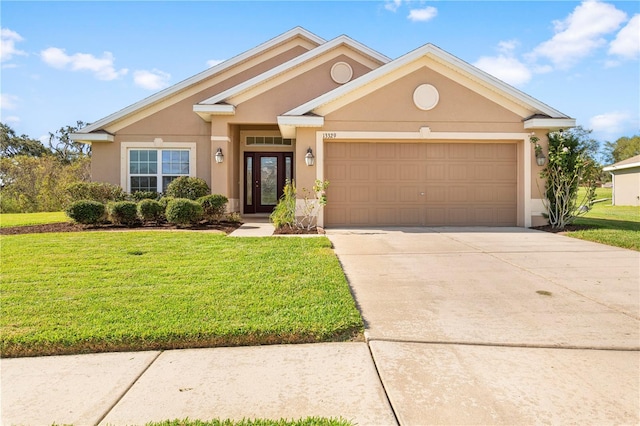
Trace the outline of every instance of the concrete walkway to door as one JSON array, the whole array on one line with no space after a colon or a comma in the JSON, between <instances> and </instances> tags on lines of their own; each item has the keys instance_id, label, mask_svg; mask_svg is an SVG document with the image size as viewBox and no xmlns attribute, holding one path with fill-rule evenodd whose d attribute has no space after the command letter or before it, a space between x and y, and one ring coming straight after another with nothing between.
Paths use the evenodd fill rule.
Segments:
<instances>
[{"instance_id":1,"label":"concrete walkway to door","mask_svg":"<svg viewBox=\"0 0 640 426\"><path fill-rule=\"evenodd\" d=\"M409 425L432 424L636 424L640 422L640 253L533 230L517 228L389 228L385 229L335 229L326 231L342 264L366 323L366 334L377 369L400 424Z\"/></svg>"}]
</instances>

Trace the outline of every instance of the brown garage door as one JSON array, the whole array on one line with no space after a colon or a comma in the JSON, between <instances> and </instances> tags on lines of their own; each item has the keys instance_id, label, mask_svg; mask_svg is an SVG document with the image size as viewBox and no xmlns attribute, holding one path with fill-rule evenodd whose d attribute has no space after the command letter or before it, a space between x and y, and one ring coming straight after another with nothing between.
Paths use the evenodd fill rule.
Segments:
<instances>
[{"instance_id":1,"label":"brown garage door","mask_svg":"<svg viewBox=\"0 0 640 426\"><path fill-rule=\"evenodd\" d=\"M330 183L327 193L328 202L325 211L326 226L515 226L517 213L517 148L515 143L382 143L330 142L325 145L326 178Z\"/></svg>"}]
</instances>

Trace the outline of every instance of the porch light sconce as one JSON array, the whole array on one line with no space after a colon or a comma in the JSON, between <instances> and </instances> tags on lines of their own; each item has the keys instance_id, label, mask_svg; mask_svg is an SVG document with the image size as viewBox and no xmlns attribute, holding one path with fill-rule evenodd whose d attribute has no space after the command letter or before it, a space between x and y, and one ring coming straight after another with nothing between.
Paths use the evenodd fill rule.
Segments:
<instances>
[{"instance_id":1,"label":"porch light sconce","mask_svg":"<svg viewBox=\"0 0 640 426\"><path fill-rule=\"evenodd\" d=\"M216 163L222 163L224 159L224 156L221 148L218 148L215 154L215 159Z\"/></svg>"},{"instance_id":2,"label":"porch light sconce","mask_svg":"<svg viewBox=\"0 0 640 426\"><path fill-rule=\"evenodd\" d=\"M541 152L536 154L536 162L538 166L544 166L546 162L546 158L544 154Z\"/></svg>"},{"instance_id":3,"label":"porch light sconce","mask_svg":"<svg viewBox=\"0 0 640 426\"><path fill-rule=\"evenodd\" d=\"M305 162L307 166L313 166L315 161L315 158L312 151L311 147L310 146L307 150L305 157Z\"/></svg>"}]
</instances>

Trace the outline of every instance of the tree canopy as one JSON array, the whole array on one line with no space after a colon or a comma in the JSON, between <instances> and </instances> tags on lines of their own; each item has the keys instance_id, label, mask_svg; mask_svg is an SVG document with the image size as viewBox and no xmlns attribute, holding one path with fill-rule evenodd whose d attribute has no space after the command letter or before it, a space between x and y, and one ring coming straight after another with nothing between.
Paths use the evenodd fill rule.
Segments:
<instances>
[{"instance_id":1,"label":"tree canopy","mask_svg":"<svg viewBox=\"0 0 640 426\"><path fill-rule=\"evenodd\" d=\"M622 137L613 142L605 141L604 148L605 160L610 164L616 163L640 154L640 135L636 135L631 137Z\"/></svg>"},{"instance_id":2,"label":"tree canopy","mask_svg":"<svg viewBox=\"0 0 640 426\"><path fill-rule=\"evenodd\" d=\"M33 157L40 157L46 155L51 152L38 140L33 139L25 135L18 136L12 128L4 123L0 123L0 155L3 157L12 157L22 155Z\"/></svg>"}]
</instances>

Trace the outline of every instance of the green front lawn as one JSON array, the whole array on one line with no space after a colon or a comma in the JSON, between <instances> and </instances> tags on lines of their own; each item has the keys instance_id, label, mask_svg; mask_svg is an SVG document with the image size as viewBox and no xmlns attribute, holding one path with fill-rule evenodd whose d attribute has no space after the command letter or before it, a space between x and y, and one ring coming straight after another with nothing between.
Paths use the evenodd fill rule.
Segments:
<instances>
[{"instance_id":1,"label":"green front lawn","mask_svg":"<svg viewBox=\"0 0 640 426\"><path fill-rule=\"evenodd\" d=\"M18 213L14 214L8 213L0 214L0 227L7 227L22 226L43 224L65 222L69 222L70 220L64 212L41 212L39 213Z\"/></svg>"},{"instance_id":2,"label":"green front lawn","mask_svg":"<svg viewBox=\"0 0 640 426\"><path fill-rule=\"evenodd\" d=\"M124 232L59 233L0 236L2 251L0 305L0 349L3 357L113 351L343 340L359 334L363 328L363 324L338 261L327 238L231 238L218 234L178 231L128 231Z\"/></svg>"},{"instance_id":3,"label":"green front lawn","mask_svg":"<svg viewBox=\"0 0 640 426\"><path fill-rule=\"evenodd\" d=\"M590 229L568 232L567 235L573 237L619 247L640 251L640 207L626 206L611 206L611 188L597 188L596 193L596 200L605 198L608 200L595 203L589 212L575 220L575 225L588 225Z\"/></svg>"}]
</instances>

